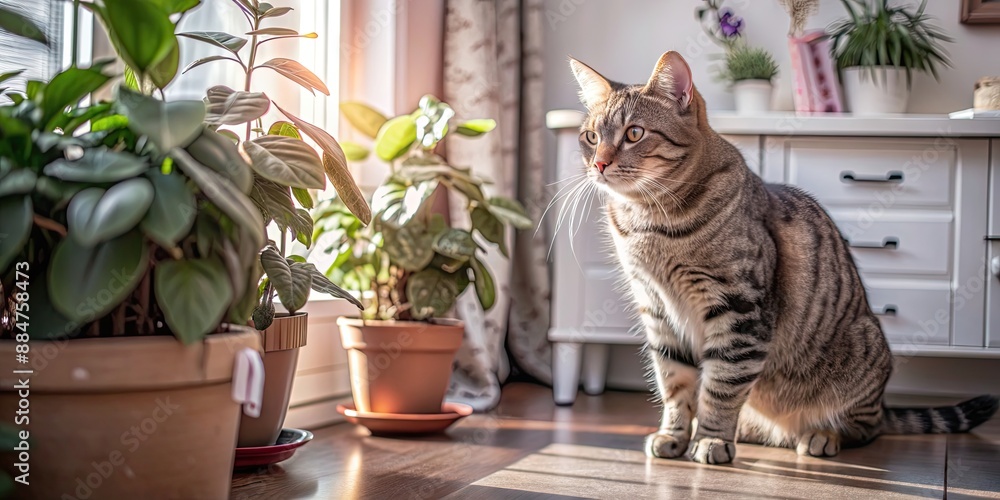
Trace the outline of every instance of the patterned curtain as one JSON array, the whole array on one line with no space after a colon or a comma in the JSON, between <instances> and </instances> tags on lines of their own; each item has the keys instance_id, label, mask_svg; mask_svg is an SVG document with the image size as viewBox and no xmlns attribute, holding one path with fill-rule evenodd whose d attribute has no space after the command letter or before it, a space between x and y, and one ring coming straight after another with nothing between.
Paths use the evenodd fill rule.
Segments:
<instances>
[{"instance_id":1,"label":"patterned curtain","mask_svg":"<svg viewBox=\"0 0 1000 500\"><path fill-rule=\"evenodd\" d=\"M491 181L489 194L515 197L525 204L534 220L539 219L547 202L544 191L543 165L544 113L542 106L542 49L543 13L542 0L447 0L444 47L444 99L452 105L460 118L493 117L499 122L496 130L476 140L452 136L446 144L449 161L456 165L471 167L476 174ZM551 383L551 354L546 335L549 324L549 271L546 262L547 240L532 229L512 235L511 257L509 261L493 248L485 260L494 275L498 290L496 305L484 314L473 295L466 293L458 303L458 313L466 323L466 337L456 361L448 399L468 403L480 411L494 407L500 399L500 385L510 373L509 351L519 369L546 383Z\"/></svg>"}]
</instances>

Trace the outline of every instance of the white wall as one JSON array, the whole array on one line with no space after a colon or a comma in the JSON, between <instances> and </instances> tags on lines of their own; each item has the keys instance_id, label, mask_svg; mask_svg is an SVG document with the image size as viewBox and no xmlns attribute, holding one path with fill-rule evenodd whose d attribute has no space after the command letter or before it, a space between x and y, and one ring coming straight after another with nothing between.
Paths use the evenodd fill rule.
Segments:
<instances>
[{"instance_id":1,"label":"white wall","mask_svg":"<svg viewBox=\"0 0 1000 500\"><path fill-rule=\"evenodd\" d=\"M545 0L546 26L544 53L546 67L545 109L580 108L576 95L576 87L566 61L570 55L590 65L610 79L627 83L645 82L660 54L667 50L677 50L687 59L693 70L696 85L705 98L709 109L733 109L732 97L723 84L715 81L712 69L717 63L711 54L721 54L721 50L704 35L694 16L694 9L702 2L694 0L629 0L612 2L601 0ZM981 76L1000 75L1000 25L964 25L959 22L959 0L929 0L926 11L936 17L937 25L956 40L947 46L954 67L942 72L940 83L925 74L915 78L909 113L943 113L971 107L973 83ZM776 0L730 0L725 3L746 21L744 34L750 43L764 47L773 53L780 66L776 106L791 110L790 73L787 43L788 18ZM822 28L846 14L839 0L820 0L820 12L810 20L807 28ZM919 0L904 0L917 5Z\"/></svg>"}]
</instances>

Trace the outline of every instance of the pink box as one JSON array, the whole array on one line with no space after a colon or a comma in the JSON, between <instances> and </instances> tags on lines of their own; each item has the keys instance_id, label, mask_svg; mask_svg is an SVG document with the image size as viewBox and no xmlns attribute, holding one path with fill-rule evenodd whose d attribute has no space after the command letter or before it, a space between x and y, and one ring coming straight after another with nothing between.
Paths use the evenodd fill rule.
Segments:
<instances>
[{"instance_id":1,"label":"pink box","mask_svg":"<svg viewBox=\"0 0 1000 500\"><path fill-rule=\"evenodd\" d=\"M789 37L789 47L791 58L794 89L794 104L797 112L843 112L842 94L834 62L831 53L831 41L824 31L817 30L805 33L802 37Z\"/></svg>"}]
</instances>

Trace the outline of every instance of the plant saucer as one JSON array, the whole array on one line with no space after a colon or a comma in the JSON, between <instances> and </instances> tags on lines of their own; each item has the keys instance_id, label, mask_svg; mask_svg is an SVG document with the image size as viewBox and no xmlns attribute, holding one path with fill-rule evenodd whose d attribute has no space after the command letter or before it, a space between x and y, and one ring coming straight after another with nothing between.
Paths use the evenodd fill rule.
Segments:
<instances>
[{"instance_id":1,"label":"plant saucer","mask_svg":"<svg viewBox=\"0 0 1000 500\"><path fill-rule=\"evenodd\" d=\"M353 405L337 405L337 411L344 416L348 422L364 426L374 435L410 435L429 434L442 432L458 420L473 413L473 408L467 404L445 402L442 406L442 413L424 414L414 414L363 412L356 410Z\"/></svg>"},{"instance_id":2,"label":"plant saucer","mask_svg":"<svg viewBox=\"0 0 1000 500\"><path fill-rule=\"evenodd\" d=\"M234 468L261 466L273 464L286 460L294 454L296 449L313 440L313 435L310 431L297 429L282 429L276 444L267 446L236 448Z\"/></svg>"}]
</instances>

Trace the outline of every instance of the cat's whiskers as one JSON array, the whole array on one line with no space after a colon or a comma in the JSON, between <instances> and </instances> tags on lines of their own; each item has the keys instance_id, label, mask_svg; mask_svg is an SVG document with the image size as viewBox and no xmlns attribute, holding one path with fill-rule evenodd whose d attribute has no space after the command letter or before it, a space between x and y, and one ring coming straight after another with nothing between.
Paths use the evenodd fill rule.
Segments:
<instances>
[{"instance_id":1,"label":"cat's whiskers","mask_svg":"<svg viewBox=\"0 0 1000 500\"><path fill-rule=\"evenodd\" d=\"M586 173L582 173L559 182L573 182L562 187L555 193L540 217L534 235L536 237L542 226L549 210L559 202L560 198L564 198L574 190L578 186L581 181L586 183Z\"/></svg>"}]
</instances>

